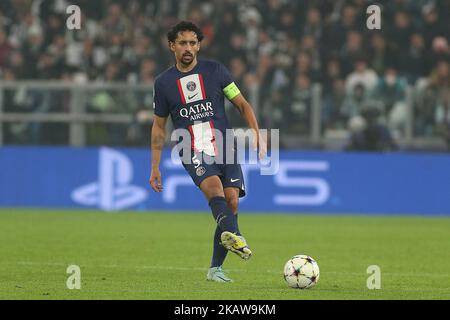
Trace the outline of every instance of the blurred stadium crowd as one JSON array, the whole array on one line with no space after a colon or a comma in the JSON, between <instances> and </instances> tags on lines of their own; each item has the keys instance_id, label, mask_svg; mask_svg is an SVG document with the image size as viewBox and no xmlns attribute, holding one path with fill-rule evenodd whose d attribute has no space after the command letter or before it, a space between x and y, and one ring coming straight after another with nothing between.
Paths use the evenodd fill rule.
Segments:
<instances>
[{"instance_id":1,"label":"blurred stadium crowd","mask_svg":"<svg viewBox=\"0 0 450 320\"><path fill-rule=\"evenodd\" d=\"M321 115L322 133L326 134L349 129L353 134L347 148L381 150L396 148L395 139L404 136L410 107L414 108L414 136L443 136L450 147L450 0L387 0L375 2L382 7L382 30L369 30L366 25L366 8L372 1L312 0L287 1L283 0L72 0L0 0L0 80L42 79L49 80L123 82L153 85L154 77L173 63L173 57L167 48L166 34L169 28L181 19L192 21L201 27L206 37L202 44L201 57L218 60L228 67L244 94L256 97L259 121L264 128L280 128L293 135L304 135L310 133L312 102L315 82L321 84ZM66 9L69 4L78 4L82 11L82 30L68 30L65 26L67 16ZM146 101L144 107L151 109L151 101ZM236 116L232 123L237 124L241 120ZM408 88L413 88L408 97Z\"/></svg>"}]
</instances>

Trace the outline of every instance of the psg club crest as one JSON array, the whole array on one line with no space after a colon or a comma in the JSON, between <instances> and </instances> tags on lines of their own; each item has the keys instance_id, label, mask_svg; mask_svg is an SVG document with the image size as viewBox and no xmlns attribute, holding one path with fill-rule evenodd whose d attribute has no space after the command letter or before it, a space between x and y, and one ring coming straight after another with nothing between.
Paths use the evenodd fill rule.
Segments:
<instances>
[{"instance_id":1,"label":"psg club crest","mask_svg":"<svg viewBox=\"0 0 450 320\"><path fill-rule=\"evenodd\" d=\"M191 81L190 81L186 84L186 88L191 92L195 91L196 87L196 86L195 82Z\"/></svg>"},{"instance_id":2,"label":"psg club crest","mask_svg":"<svg viewBox=\"0 0 450 320\"><path fill-rule=\"evenodd\" d=\"M204 88L203 79L201 74L192 74L187 76L186 76L177 80L177 85L181 100L182 104L192 103L198 101L206 99L205 86Z\"/></svg>"},{"instance_id":3,"label":"psg club crest","mask_svg":"<svg viewBox=\"0 0 450 320\"><path fill-rule=\"evenodd\" d=\"M201 166L197 168L196 172L197 176L202 176L206 171L206 169L202 166Z\"/></svg>"}]
</instances>

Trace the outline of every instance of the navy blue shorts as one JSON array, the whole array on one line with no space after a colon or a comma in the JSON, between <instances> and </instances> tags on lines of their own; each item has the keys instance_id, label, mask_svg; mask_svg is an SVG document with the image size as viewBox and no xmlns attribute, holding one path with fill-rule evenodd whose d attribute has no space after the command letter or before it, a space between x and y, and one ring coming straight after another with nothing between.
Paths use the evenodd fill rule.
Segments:
<instances>
[{"instance_id":1,"label":"navy blue shorts","mask_svg":"<svg viewBox=\"0 0 450 320\"><path fill-rule=\"evenodd\" d=\"M246 193L245 192L245 188L244 179L241 167L239 163L227 164L218 164L213 162L210 156L202 153L201 157L197 153L197 159L204 159L208 158L207 161L202 161L198 162L194 160L190 163L183 163L184 167L191 177L196 185L199 187L202 181L208 177L213 176L218 176L222 182L223 188L230 187L235 187L239 189L239 197L244 197Z\"/></svg>"}]
</instances>

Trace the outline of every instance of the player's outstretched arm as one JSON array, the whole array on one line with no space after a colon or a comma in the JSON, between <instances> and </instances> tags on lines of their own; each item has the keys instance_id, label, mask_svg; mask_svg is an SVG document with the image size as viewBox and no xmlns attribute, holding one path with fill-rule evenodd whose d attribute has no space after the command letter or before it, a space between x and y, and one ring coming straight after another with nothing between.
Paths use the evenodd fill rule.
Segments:
<instances>
[{"instance_id":1,"label":"player's outstretched arm","mask_svg":"<svg viewBox=\"0 0 450 320\"><path fill-rule=\"evenodd\" d=\"M151 175L149 181L152 187L155 192L160 192L163 190L161 178L161 174L159 168L161 157L161 153L164 145L165 139L165 129L167 118L161 117L154 115L154 118L151 135L151 148L152 152L151 159L152 157Z\"/></svg>"},{"instance_id":2,"label":"player's outstretched arm","mask_svg":"<svg viewBox=\"0 0 450 320\"><path fill-rule=\"evenodd\" d=\"M230 100L238 109L250 128L254 130L254 139L253 143L255 150L257 147L259 151L258 155L259 159L263 159L267 152L267 147L265 139L261 136L258 125L257 120L252 107L251 106L242 94L238 94L237 96Z\"/></svg>"}]
</instances>

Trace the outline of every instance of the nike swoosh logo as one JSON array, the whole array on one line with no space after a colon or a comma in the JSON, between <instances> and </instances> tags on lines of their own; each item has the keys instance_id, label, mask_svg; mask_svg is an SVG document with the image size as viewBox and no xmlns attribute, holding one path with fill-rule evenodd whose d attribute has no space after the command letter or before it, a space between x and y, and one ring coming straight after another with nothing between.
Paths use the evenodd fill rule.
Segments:
<instances>
[{"instance_id":1,"label":"nike swoosh logo","mask_svg":"<svg viewBox=\"0 0 450 320\"><path fill-rule=\"evenodd\" d=\"M218 224L226 217L222 214L224 213L219 213L216 220L216 223Z\"/></svg>"},{"instance_id":2,"label":"nike swoosh logo","mask_svg":"<svg viewBox=\"0 0 450 320\"><path fill-rule=\"evenodd\" d=\"M220 224L223 219L225 219L225 216L222 216L217 222L217 224Z\"/></svg>"},{"instance_id":3,"label":"nike swoosh logo","mask_svg":"<svg viewBox=\"0 0 450 320\"><path fill-rule=\"evenodd\" d=\"M198 93L196 93L196 94L192 96L188 96L189 101L190 100L194 98L194 97L198 95Z\"/></svg>"},{"instance_id":4,"label":"nike swoosh logo","mask_svg":"<svg viewBox=\"0 0 450 320\"><path fill-rule=\"evenodd\" d=\"M241 179L230 179L231 182L235 182Z\"/></svg>"},{"instance_id":5,"label":"nike swoosh logo","mask_svg":"<svg viewBox=\"0 0 450 320\"><path fill-rule=\"evenodd\" d=\"M226 279L222 277L216 275L216 277L217 277L226 282L230 282L230 280L228 279Z\"/></svg>"}]
</instances>

